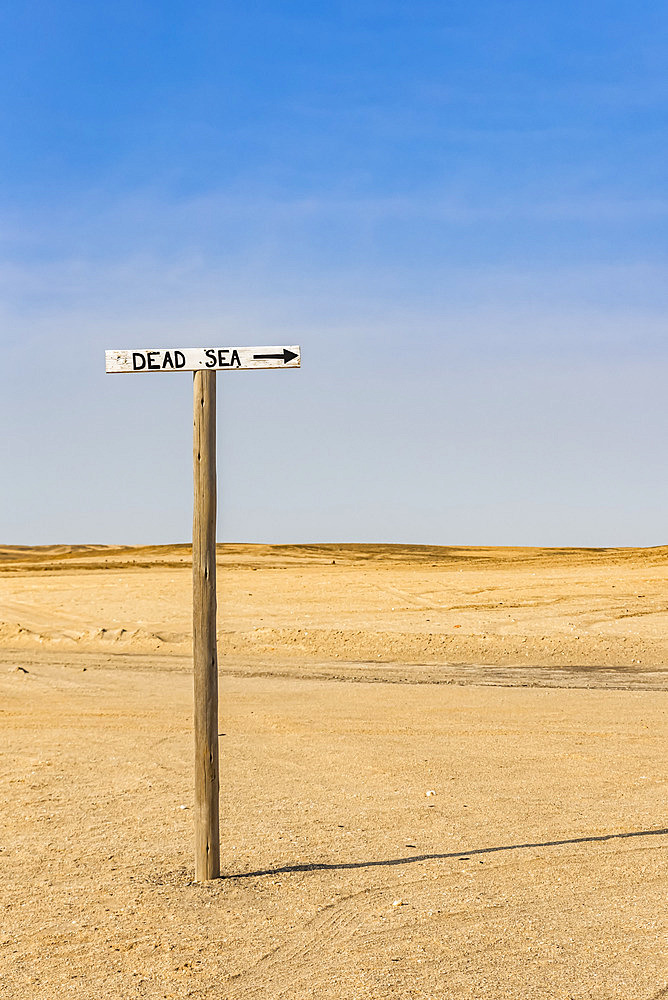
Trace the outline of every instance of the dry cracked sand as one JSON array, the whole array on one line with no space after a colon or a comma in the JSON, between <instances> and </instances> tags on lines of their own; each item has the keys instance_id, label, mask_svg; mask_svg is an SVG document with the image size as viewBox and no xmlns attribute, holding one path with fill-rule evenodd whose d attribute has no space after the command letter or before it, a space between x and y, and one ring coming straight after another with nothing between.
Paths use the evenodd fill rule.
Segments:
<instances>
[{"instance_id":1,"label":"dry cracked sand","mask_svg":"<svg viewBox=\"0 0 668 1000\"><path fill-rule=\"evenodd\" d=\"M657 1000L668 995L666 948L666 721L668 665L668 550L558 550L351 546L226 546L219 551L222 878L206 885L192 882L192 722L189 549L184 546L140 548L87 547L0 548L0 782L0 997L4 998L195 998L488 1000Z\"/></svg>"}]
</instances>

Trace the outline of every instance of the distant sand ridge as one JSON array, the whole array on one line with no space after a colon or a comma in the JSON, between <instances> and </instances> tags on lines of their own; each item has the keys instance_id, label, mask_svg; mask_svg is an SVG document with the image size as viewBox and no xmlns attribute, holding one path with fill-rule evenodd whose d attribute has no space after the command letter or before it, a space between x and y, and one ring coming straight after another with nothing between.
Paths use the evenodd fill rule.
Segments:
<instances>
[{"instance_id":1,"label":"distant sand ridge","mask_svg":"<svg viewBox=\"0 0 668 1000\"><path fill-rule=\"evenodd\" d=\"M437 664L476 663L494 665L660 667L668 663L668 546L646 549L565 549L446 547L383 545L317 545L277 546L225 544L219 546L219 614L221 663L233 664L234 656L307 663L324 659L382 663ZM10 649L43 648L69 650L189 655L191 638L190 547L186 545L141 547L65 546L0 548L0 646Z\"/></svg>"}]
</instances>

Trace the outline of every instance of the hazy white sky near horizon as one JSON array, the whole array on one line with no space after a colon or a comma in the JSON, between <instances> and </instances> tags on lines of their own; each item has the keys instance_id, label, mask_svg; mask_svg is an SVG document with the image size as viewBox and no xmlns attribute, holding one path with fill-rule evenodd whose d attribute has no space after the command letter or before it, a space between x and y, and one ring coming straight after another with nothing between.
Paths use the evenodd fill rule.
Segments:
<instances>
[{"instance_id":1,"label":"hazy white sky near horizon","mask_svg":"<svg viewBox=\"0 0 668 1000\"><path fill-rule=\"evenodd\" d=\"M388 541L451 544L647 545L667 542L668 477L666 473L666 146L668 11L628 2L562 3L334 3L325 13L306 3L260 2L247 10L214 3L119 3L107 10L11 1L3 17L0 222L2 482L0 543L186 541L191 532L191 378L182 375L105 376L104 348L300 343L302 370L219 374L219 539L248 541Z\"/></svg>"}]
</instances>

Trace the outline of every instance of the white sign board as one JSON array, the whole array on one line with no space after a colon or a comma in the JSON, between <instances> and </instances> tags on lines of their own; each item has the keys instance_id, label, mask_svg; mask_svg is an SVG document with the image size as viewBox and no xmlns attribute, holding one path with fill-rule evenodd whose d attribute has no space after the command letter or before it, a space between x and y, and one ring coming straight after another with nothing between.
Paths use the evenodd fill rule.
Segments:
<instances>
[{"instance_id":1,"label":"white sign board","mask_svg":"<svg viewBox=\"0 0 668 1000\"><path fill-rule=\"evenodd\" d=\"M106 373L133 373L236 369L241 370L268 368L300 368L300 348L296 346L280 347L231 347L110 350L105 351Z\"/></svg>"}]
</instances>

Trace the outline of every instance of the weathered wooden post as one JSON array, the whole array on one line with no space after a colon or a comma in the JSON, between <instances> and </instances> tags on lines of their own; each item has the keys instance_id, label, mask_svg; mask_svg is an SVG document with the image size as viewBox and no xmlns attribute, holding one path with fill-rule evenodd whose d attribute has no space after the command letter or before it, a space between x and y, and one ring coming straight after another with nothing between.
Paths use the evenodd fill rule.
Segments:
<instances>
[{"instance_id":1,"label":"weathered wooden post","mask_svg":"<svg viewBox=\"0 0 668 1000\"><path fill-rule=\"evenodd\" d=\"M216 624L216 523L217 501L216 460L216 371L196 371L193 378L194 393L193 477L194 485L192 571L193 575L193 641L195 776L195 879L201 881L217 878L220 873L219 850L219 760L218 737L218 680Z\"/></svg>"},{"instance_id":2,"label":"weathered wooden post","mask_svg":"<svg viewBox=\"0 0 668 1000\"><path fill-rule=\"evenodd\" d=\"M193 639L195 774L195 876L198 882L217 878L220 873L219 811L218 684L216 626L216 525L217 503L216 460L216 371L300 367L300 348L293 347L250 347L114 350L105 351L107 373L194 371L194 389L193 479L194 483L192 571L193 575Z\"/></svg>"}]
</instances>

